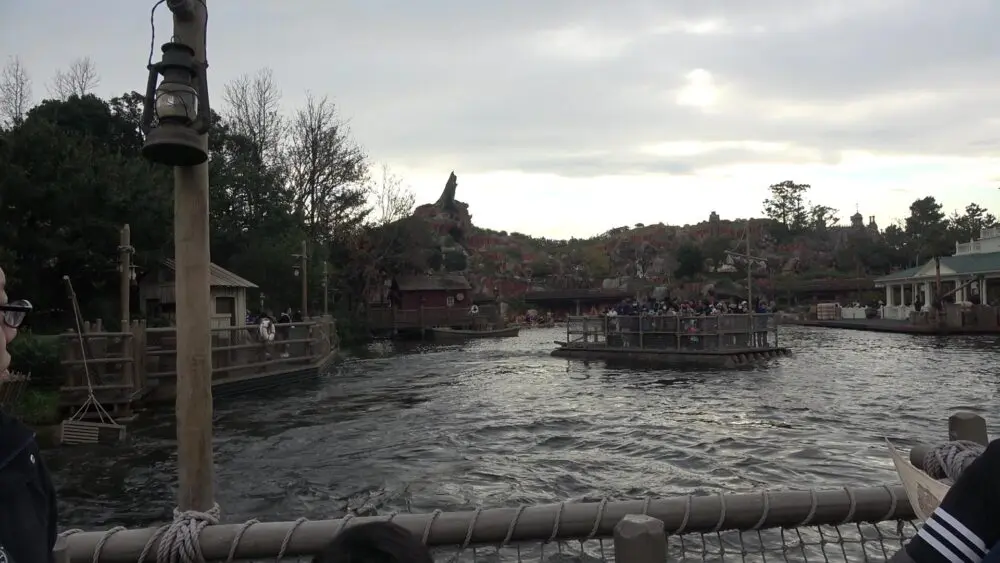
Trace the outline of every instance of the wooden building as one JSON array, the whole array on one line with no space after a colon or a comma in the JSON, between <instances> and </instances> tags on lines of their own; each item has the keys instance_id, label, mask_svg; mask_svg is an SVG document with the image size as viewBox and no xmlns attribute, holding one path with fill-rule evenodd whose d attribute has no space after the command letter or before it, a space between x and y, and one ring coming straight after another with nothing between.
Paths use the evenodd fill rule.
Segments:
<instances>
[{"instance_id":1,"label":"wooden building","mask_svg":"<svg viewBox=\"0 0 1000 563\"><path fill-rule=\"evenodd\" d=\"M523 297L526 304L551 312L558 317L569 315L583 315L593 308L600 310L617 304L624 300L633 298L636 293L623 288L593 288L591 289L564 289L533 291L526 292Z\"/></svg>"},{"instance_id":2,"label":"wooden building","mask_svg":"<svg viewBox=\"0 0 1000 563\"><path fill-rule=\"evenodd\" d=\"M210 278L212 302L212 324L214 328L229 326L239 326L245 323L247 312L247 289L258 289L257 285L213 263L210 267ZM168 319L172 325L175 318L175 275L176 265L173 259L165 259L160 267L144 276L138 284L139 306L141 313L148 319L163 318Z\"/></svg>"},{"instance_id":3,"label":"wooden building","mask_svg":"<svg viewBox=\"0 0 1000 563\"><path fill-rule=\"evenodd\" d=\"M390 290L391 301L396 308L404 310L413 310L421 308L458 307L470 308L473 302L471 285L462 274L445 274L400 276L393 279Z\"/></svg>"},{"instance_id":4,"label":"wooden building","mask_svg":"<svg viewBox=\"0 0 1000 563\"><path fill-rule=\"evenodd\" d=\"M369 327L374 333L391 332L412 332L421 333L429 327L469 328L486 318L494 322L500 322L500 308L494 303L483 302L474 292L470 283L462 274L443 274L399 276L388 282L386 291L368 304L367 318Z\"/></svg>"}]
</instances>

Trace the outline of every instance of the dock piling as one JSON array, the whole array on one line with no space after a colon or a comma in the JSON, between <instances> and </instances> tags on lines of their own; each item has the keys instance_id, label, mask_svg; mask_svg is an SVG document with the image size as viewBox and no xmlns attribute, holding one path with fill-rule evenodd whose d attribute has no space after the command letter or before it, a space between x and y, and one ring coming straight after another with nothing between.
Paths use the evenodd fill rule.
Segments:
<instances>
[{"instance_id":1,"label":"dock piling","mask_svg":"<svg viewBox=\"0 0 1000 563\"><path fill-rule=\"evenodd\" d=\"M616 560L632 563L661 563L667 560L667 543L663 521L647 515L633 514L626 514L613 528L613 540Z\"/></svg>"},{"instance_id":2,"label":"dock piling","mask_svg":"<svg viewBox=\"0 0 1000 563\"><path fill-rule=\"evenodd\" d=\"M971 441L986 446L989 444L986 422L984 418L976 414L968 412L957 412L949 417L948 422L948 432L950 441Z\"/></svg>"}]
</instances>

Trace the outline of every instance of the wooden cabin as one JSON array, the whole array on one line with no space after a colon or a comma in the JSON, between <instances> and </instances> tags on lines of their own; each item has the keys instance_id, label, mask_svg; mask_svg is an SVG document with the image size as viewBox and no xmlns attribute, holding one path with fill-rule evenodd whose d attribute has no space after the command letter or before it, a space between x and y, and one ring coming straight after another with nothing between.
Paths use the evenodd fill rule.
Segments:
<instances>
[{"instance_id":1,"label":"wooden cabin","mask_svg":"<svg viewBox=\"0 0 1000 563\"><path fill-rule=\"evenodd\" d=\"M247 289L258 289L257 285L213 263L209 265L212 303L212 327L239 326L245 324L247 312ZM176 263L171 259L165 259L160 267L144 276L138 284L139 304L140 311L147 319L164 318L174 324L176 307L175 280Z\"/></svg>"},{"instance_id":2,"label":"wooden cabin","mask_svg":"<svg viewBox=\"0 0 1000 563\"><path fill-rule=\"evenodd\" d=\"M462 274L447 274L419 275L400 276L393 279L390 291L395 308L406 310L416 310L422 308L438 308L443 307L470 308L473 302L471 285Z\"/></svg>"}]
</instances>

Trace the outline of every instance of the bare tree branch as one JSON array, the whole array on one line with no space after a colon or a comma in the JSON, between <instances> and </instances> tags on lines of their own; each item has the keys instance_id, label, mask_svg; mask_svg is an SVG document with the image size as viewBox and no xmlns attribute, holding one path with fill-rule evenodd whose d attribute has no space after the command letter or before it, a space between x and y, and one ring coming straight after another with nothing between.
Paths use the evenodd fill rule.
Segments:
<instances>
[{"instance_id":1,"label":"bare tree branch","mask_svg":"<svg viewBox=\"0 0 1000 563\"><path fill-rule=\"evenodd\" d=\"M403 186L402 180L392 172L388 165L383 163L379 180L371 185L371 196L370 200L373 208L373 221L376 226L384 226L407 217L411 215L416 201L415 194L407 187Z\"/></svg>"},{"instance_id":2,"label":"bare tree branch","mask_svg":"<svg viewBox=\"0 0 1000 563\"><path fill-rule=\"evenodd\" d=\"M21 60L17 57L11 57L0 73L0 124L9 127L20 125L23 121L31 102L31 79Z\"/></svg>"},{"instance_id":3,"label":"bare tree branch","mask_svg":"<svg viewBox=\"0 0 1000 563\"><path fill-rule=\"evenodd\" d=\"M286 137L287 125L280 111L281 92L276 84L272 69L261 69L254 75L244 74L225 86L224 97L228 107L224 115L234 131L248 138L252 145L257 160L262 166L278 164L281 160L282 146Z\"/></svg>"},{"instance_id":4,"label":"bare tree branch","mask_svg":"<svg viewBox=\"0 0 1000 563\"><path fill-rule=\"evenodd\" d=\"M309 94L305 107L297 111L290 125L287 161L289 168L289 180L295 195L296 208L306 220L316 237L332 231L339 236L361 225L367 214L365 185L368 169L365 152L349 137L349 130L337 115L335 105L326 98L318 99Z\"/></svg>"},{"instance_id":5,"label":"bare tree branch","mask_svg":"<svg viewBox=\"0 0 1000 563\"><path fill-rule=\"evenodd\" d=\"M88 56L74 60L67 71L57 71L49 88L50 95L64 100L74 95L83 96L90 93L100 85L100 79L93 61Z\"/></svg>"}]
</instances>

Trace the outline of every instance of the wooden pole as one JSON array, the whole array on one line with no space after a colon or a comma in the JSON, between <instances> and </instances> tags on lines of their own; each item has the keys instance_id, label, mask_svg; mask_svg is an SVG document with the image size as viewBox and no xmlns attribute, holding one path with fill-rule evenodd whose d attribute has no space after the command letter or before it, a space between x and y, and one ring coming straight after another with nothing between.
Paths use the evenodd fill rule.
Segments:
<instances>
[{"instance_id":1,"label":"wooden pole","mask_svg":"<svg viewBox=\"0 0 1000 563\"><path fill-rule=\"evenodd\" d=\"M301 245L300 270L302 288L301 289L301 307L302 319L305 320L308 316L308 271L307 267L308 261L308 250L307 241L303 240Z\"/></svg>"},{"instance_id":2,"label":"wooden pole","mask_svg":"<svg viewBox=\"0 0 1000 563\"><path fill-rule=\"evenodd\" d=\"M127 332L130 320L130 297L131 275L131 255L133 251L130 242L130 227L126 223L120 231L119 257L120 273L120 299L121 325L121 332Z\"/></svg>"},{"instance_id":3,"label":"wooden pole","mask_svg":"<svg viewBox=\"0 0 1000 563\"><path fill-rule=\"evenodd\" d=\"M328 277L329 273L328 270L328 262L324 260L323 267L323 285L322 283L323 291L323 314L324 316L328 315L328 303L329 291L328 284L329 280Z\"/></svg>"},{"instance_id":4,"label":"wooden pole","mask_svg":"<svg viewBox=\"0 0 1000 563\"><path fill-rule=\"evenodd\" d=\"M616 560L631 563L661 563L668 560L667 555L667 543L663 521L647 515L633 514L626 514L615 526L613 530L613 540Z\"/></svg>"},{"instance_id":5,"label":"wooden pole","mask_svg":"<svg viewBox=\"0 0 1000 563\"><path fill-rule=\"evenodd\" d=\"M742 253L730 251L726 251L727 255L744 259L747 267L747 291L748 319L749 319L747 332L748 340L747 345L752 347L755 336L755 328L754 319L755 309L752 302L753 291L752 290L752 274L754 265L759 264L767 265L767 261L763 258L751 255L750 246L750 223L749 219L746 226L745 235L746 239L745 244L746 252Z\"/></svg>"},{"instance_id":6,"label":"wooden pole","mask_svg":"<svg viewBox=\"0 0 1000 563\"><path fill-rule=\"evenodd\" d=\"M973 441L984 446L989 446L989 441L986 422L984 418L974 413L966 412L957 412L949 417L948 423L949 431L949 440L955 441L958 440Z\"/></svg>"},{"instance_id":7,"label":"wooden pole","mask_svg":"<svg viewBox=\"0 0 1000 563\"><path fill-rule=\"evenodd\" d=\"M212 366L210 324L212 305L210 293L209 204L208 162L195 166L174 168L175 190L174 228L176 273L176 346L177 352L176 407L179 487L178 504L180 510L210 510L214 504L214 475L212 441ZM206 0L186 2L167 2L173 14L173 38L193 48L197 63L205 64ZM204 134L200 139L201 147L208 151L208 139Z\"/></svg>"}]
</instances>

